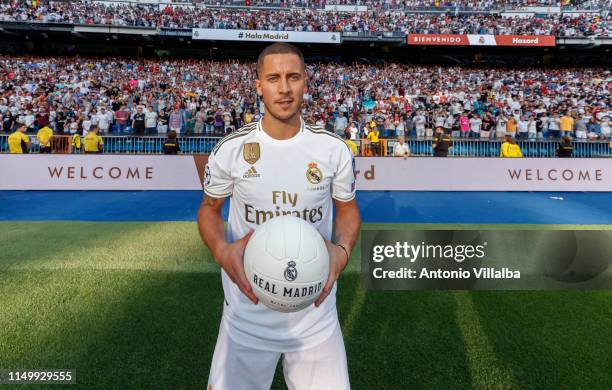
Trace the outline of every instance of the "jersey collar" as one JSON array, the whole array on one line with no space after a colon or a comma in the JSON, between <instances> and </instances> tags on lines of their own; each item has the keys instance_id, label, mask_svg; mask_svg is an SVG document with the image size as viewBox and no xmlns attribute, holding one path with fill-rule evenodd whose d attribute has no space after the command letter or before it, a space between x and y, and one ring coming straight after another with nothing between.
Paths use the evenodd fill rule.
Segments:
<instances>
[{"instance_id":1,"label":"jersey collar","mask_svg":"<svg viewBox=\"0 0 612 390\"><path fill-rule=\"evenodd\" d=\"M300 115L300 123L301 121L300 130L292 138L285 140L279 140L274 138L269 135L263 130L262 123L263 118L259 119L257 126L257 131L260 136L261 137L268 142L276 144L287 145L292 144L300 139L304 133L306 124L302 117Z\"/></svg>"}]
</instances>

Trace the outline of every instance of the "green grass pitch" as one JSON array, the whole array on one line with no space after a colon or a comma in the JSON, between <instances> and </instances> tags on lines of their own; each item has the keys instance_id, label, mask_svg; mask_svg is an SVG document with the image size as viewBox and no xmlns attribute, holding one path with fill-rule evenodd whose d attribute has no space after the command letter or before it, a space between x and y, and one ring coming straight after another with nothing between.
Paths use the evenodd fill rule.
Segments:
<instances>
[{"instance_id":1,"label":"green grass pitch","mask_svg":"<svg viewBox=\"0 0 612 390\"><path fill-rule=\"evenodd\" d=\"M194 222L137 223L67 222L1 222L0 233L0 368L77 368L77 385L71 388L96 389L204 389L218 329L223 297L218 268L201 242ZM351 382L354 389L609 389L612 382L612 292L479 292L455 291L433 292L366 292L361 286L359 255L356 250L348 269L339 280L338 308L348 355ZM278 369L272 389L285 389L281 373Z\"/></svg>"}]
</instances>

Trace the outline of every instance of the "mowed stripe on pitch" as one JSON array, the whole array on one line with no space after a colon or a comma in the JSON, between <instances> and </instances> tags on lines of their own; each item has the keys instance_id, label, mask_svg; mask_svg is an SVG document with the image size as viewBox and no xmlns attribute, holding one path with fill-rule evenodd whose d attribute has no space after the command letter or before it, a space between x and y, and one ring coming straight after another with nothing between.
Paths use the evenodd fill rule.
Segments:
<instances>
[{"instance_id":1,"label":"mowed stripe on pitch","mask_svg":"<svg viewBox=\"0 0 612 390\"><path fill-rule=\"evenodd\" d=\"M521 389L513 375L511 368L498 357L492 347L492 344L482 326L469 291L456 291L455 294L457 318L457 323L463 338L468 365L470 372L473 385L475 389Z\"/></svg>"}]
</instances>

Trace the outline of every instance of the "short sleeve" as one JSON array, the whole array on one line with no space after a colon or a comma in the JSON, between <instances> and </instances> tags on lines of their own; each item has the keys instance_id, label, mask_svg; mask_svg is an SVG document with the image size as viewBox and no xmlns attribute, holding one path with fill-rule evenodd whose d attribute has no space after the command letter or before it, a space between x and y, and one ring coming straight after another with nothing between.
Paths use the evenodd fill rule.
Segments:
<instances>
[{"instance_id":1,"label":"short sleeve","mask_svg":"<svg viewBox=\"0 0 612 390\"><path fill-rule=\"evenodd\" d=\"M223 164L219 155L211 154L205 167L204 176L204 190L206 195L217 198L222 198L230 196L233 191L233 181L229 172L229 167L227 164Z\"/></svg>"},{"instance_id":2,"label":"short sleeve","mask_svg":"<svg viewBox=\"0 0 612 390\"><path fill-rule=\"evenodd\" d=\"M332 183L332 197L337 200L346 202L352 200L355 196L356 187L355 168L355 160L348 148L345 147L341 149L341 154L338 169Z\"/></svg>"}]
</instances>

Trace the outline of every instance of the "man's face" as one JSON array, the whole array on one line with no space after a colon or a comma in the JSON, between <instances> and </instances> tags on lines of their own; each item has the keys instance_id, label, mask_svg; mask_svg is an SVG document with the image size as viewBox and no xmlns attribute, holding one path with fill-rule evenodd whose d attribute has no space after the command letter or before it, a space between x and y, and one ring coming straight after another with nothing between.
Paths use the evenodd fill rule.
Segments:
<instances>
[{"instance_id":1,"label":"man's face","mask_svg":"<svg viewBox=\"0 0 612 390\"><path fill-rule=\"evenodd\" d=\"M303 99L303 94L307 92L306 80L306 76L300 60L298 56L294 54L272 54L265 57L256 82L257 93L261 96L264 102L267 112L274 117L282 121L285 121L299 114Z\"/></svg>"}]
</instances>

